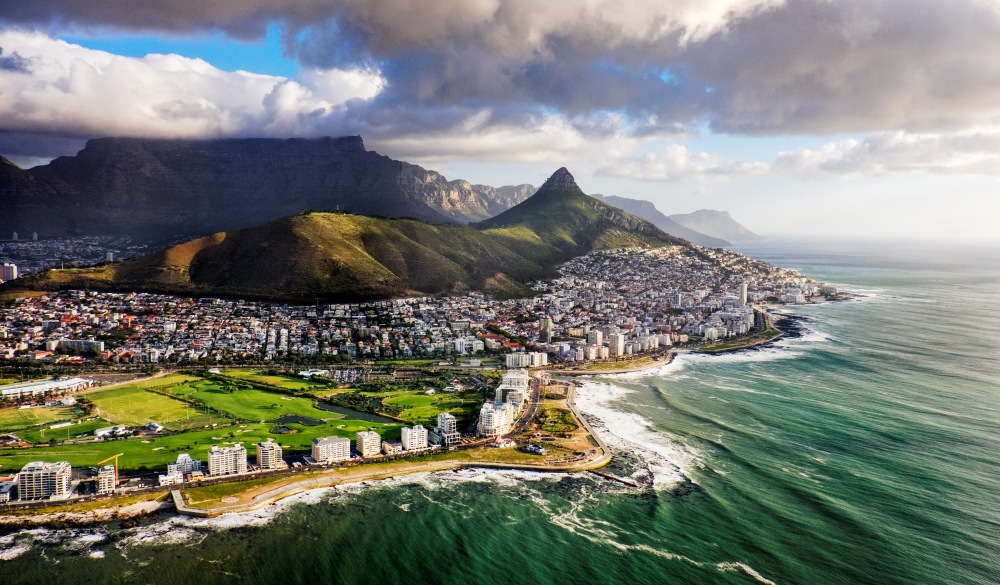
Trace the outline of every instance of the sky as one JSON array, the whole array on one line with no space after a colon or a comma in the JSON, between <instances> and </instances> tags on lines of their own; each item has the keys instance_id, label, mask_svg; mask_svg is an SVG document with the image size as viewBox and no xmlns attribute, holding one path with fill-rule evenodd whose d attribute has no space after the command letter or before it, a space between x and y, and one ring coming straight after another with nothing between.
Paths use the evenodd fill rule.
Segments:
<instances>
[{"instance_id":1,"label":"sky","mask_svg":"<svg viewBox=\"0 0 1000 585\"><path fill-rule=\"evenodd\" d=\"M156 0L4 0L0 16L0 154L25 167L77 152L89 138L111 136L176 138L362 136L368 149L480 184L541 184L556 168L567 166L585 192L648 199L666 214L722 208L758 234L987 240L1000 234L1000 0L563 0Z\"/></svg>"}]
</instances>

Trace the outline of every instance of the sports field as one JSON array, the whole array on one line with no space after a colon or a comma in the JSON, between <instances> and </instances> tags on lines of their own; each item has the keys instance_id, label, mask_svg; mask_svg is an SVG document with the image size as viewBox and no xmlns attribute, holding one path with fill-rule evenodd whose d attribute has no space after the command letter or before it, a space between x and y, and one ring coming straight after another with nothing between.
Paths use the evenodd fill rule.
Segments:
<instances>
[{"instance_id":1,"label":"sports field","mask_svg":"<svg viewBox=\"0 0 1000 585\"><path fill-rule=\"evenodd\" d=\"M0 433L7 432L12 432L32 426L66 420L74 419L74 407L42 407L22 408L12 407L0 409Z\"/></svg>"},{"instance_id":2,"label":"sports field","mask_svg":"<svg viewBox=\"0 0 1000 585\"><path fill-rule=\"evenodd\" d=\"M94 414L117 424L124 424L130 426L142 426L153 421L173 430L179 430L203 427L208 424L228 421L224 420L220 421L220 417L201 412L193 405L159 394L146 390L134 384L88 394L88 398L95 406Z\"/></svg>"},{"instance_id":3,"label":"sports field","mask_svg":"<svg viewBox=\"0 0 1000 585\"><path fill-rule=\"evenodd\" d=\"M258 370L225 370L222 375L232 378L260 382L286 389L294 391L299 391L325 387L321 385L298 377L279 375L267 375Z\"/></svg>"}]
</instances>

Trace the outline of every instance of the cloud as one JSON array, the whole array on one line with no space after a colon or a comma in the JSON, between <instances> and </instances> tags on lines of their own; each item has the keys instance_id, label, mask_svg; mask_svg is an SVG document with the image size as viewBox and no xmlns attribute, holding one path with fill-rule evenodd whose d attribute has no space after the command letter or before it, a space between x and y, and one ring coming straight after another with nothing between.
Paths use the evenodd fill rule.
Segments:
<instances>
[{"instance_id":1,"label":"cloud","mask_svg":"<svg viewBox=\"0 0 1000 585\"><path fill-rule=\"evenodd\" d=\"M609 164L597 168L596 174L600 176L626 178L659 182L700 182L727 179L739 176L767 173L769 165L757 162L751 163L724 159L704 152L692 152L682 145L672 143L661 152L646 154L638 157L622 158L613 161Z\"/></svg>"},{"instance_id":2,"label":"cloud","mask_svg":"<svg viewBox=\"0 0 1000 585\"><path fill-rule=\"evenodd\" d=\"M807 178L818 179L842 176L883 175L892 173L917 171L947 174L986 175L1000 176L1000 128L967 133L943 134L892 132L874 134L861 139L850 139L828 143L817 149L808 149L792 152L783 152L778 155L773 166L774 170Z\"/></svg>"},{"instance_id":3,"label":"cloud","mask_svg":"<svg viewBox=\"0 0 1000 585\"><path fill-rule=\"evenodd\" d=\"M39 33L1 31L0 46L17 48L17 54L32 67L29 75L22 69L0 68L0 117L3 132L85 138L110 135L148 137L187 138L252 135L287 136L324 134L335 127L352 101L372 99L381 89L385 81L369 71L305 69L296 79L220 70L199 59L154 54L141 58L123 57L56 40Z\"/></svg>"},{"instance_id":4,"label":"cloud","mask_svg":"<svg viewBox=\"0 0 1000 585\"><path fill-rule=\"evenodd\" d=\"M0 131L83 137L122 134L144 136L308 136L324 134L363 134L370 144L390 146L393 154L440 158L555 160L575 152L588 156L612 145L637 145L654 137L676 137L696 128L741 135L857 135L963 136L980 127L1000 127L1000 23L998 3L984 0L685 0L590 0L570 3L529 0L223 0L139 2L121 0L6 0L0 19L0 43L11 66L0 68ZM149 31L183 35L222 31L235 38L256 38L277 22L284 49L304 66L296 79L221 71L202 61L167 54L132 60L53 41L62 31ZM651 155L621 154L621 166L653 181L662 177L701 178L761 172L762 164L728 161L678 148ZM786 157L777 162L789 168L851 168L852 157L866 158L850 144L839 144L811 165ZM46 34L17 32L13 27L39 27ZM971 171L989 166L974 162L955 165ZM865 173L904 167L887 163ZM619 173L609 164L605 174Z\"/></svg>"},{"instance_id":5,"label":"cloud","mask_svg":"<svg viewBox=\"0 0 1000 585\"><path fill-rule=\"evenodd\" d=\"M29 73L28 60L23 57L16 52L6 56L3 56L3 48L0 46L0 71L5 71L21 73Z\"/></svg>"}]
</instances>

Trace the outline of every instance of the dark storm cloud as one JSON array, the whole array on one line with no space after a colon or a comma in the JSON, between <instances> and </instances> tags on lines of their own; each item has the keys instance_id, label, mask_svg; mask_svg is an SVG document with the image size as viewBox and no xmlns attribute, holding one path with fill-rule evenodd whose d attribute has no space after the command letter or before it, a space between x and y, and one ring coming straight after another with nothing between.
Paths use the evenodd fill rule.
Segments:
<instances>
[{"instance_id":1,"label":"dark storm cloud","mask_svg":"<svg viewBox=\"0 0 1000 585\"><path fill-rule=\"evenodd\" d=\"M282 27L284 49L308 67L377 70L386 84L374 99L354 101L333 110L310 106L299 114L312 131L347 132L386 137L460 130L476 118L475 128L537 126L545 117L559 116L585 137L606 138L621 132L633 137L665 136L706 124L717 132L748 134L828 134L883 131L947 131L1000 122L1000 19L997 3L983 0L675 0L595 0L591 2L539 2L535 0L229 0L136 2L132 0L5 0L0 22L55 31L89 27L186 33L221 30L240 38L259 36L274 22ZM275 132L273 124L257 130Z\"/></svg>"},{"instance_id":2,"label":"dark storm cloud","mask_svg":"<svg viewBox=\"0 0 1000 585\"><path fill-rule=\"evenodd\" d=\"M0 49L0 70L22 73L30 73L29 64L28 60L23 57L16 52L10 54L5 56L2 46Z\"/></svg>"}]
</instances>

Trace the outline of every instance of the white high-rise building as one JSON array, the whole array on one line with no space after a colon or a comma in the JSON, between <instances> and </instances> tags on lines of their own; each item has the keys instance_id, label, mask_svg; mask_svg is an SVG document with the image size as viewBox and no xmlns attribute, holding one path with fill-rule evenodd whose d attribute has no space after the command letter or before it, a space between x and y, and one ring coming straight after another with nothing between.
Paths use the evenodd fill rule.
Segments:
<instances>
[{"instance_id":1,"label":"white high-rise building","mask_svg":"<svg viewBox=\"0 0 1000 585\"><path fill-rule=\"evenodd\" d=\"M592 345L601 346L603 343L603 339L604 337L603 332L597 329L592 329L587 335L587 344Z\"/></svg>"},{"instance_id":2,"label":"white high-rise building","mask_svg":"<svg viewBox=\"0 0 1000 585\"><path fill-rule=\"evenodd\" d=\"M609 354L613 357L623 356L625 352L625 336L619 333L615 333L608 336L608 340Z\"/></svg>"},{"instance_id":3,"label":"white high-rise building","mask_svg":"<svg viewBox=\"0 0 1000 585\"><path fill-rule=\"evenodd\" d=\"M364 457L378 456L381 452L381 437L376 431L359 431L356 435L356 450Z\"/></svg>"},{"instance_id":4,"label":"white high-rise building","mask_svg":"<svg viewBox=\"0 0 1000 585\"><path fill-rule=\"evenodd\" d=\"M0 273L0 281L6 282L7 281L13 280L18 278L18 268L16 264L10 263L4 263L2 266L2 273Z\"/></svg>"},{"instance_id":5,"label":"white high-rise building","mask_svg":"<svg viewBox=\"0 0 1000 585\"><path fill-rule=\"evenodd\" d=\"M257 462L261 470L281 469L287 467L282 458L282 447L269 438L266 442L257 443Z\"/></svg>"},{"instance_id":6,"label":"white high-rise building","mask_svg":"<svg viewBox=\"0 0 1000 585\"><path fill-rule=\"evenodd\" d=\"M65 461L50 463L40 462L27 463L18 475L17 479L19 499L25 501L68 496L72 487L71 481L72 471L71 465Z\"/></svg>"},{"instance_id":7,"label":"white high-rise building","mask_svg":"<svg viewBox=\"0 0 1000 585\"><path fill-rule=\"evenodd\" d=\"M409 451L427 449L428 445L428 433L426 428L419 424L412 427L403 427L401 431L401 440L404 450Z\"/></svg>"},{"instance_id":8,"label":"white high-rise building","mask_svg":"<svg viewBox=\"0 0 1000 585\"><path fill-rule=\"evenodd\" d=\"M190 473L196 471L201 471L201 460L194 460L188 453L182 453L178 455L176 462L172 464L168 464L168 474L181 473Z\"/></svg>"},{"instance_id":9,"label":"white high-rise building","mask_svg":"<svg viewBox=\"0 0 1000 585\"><path fill-rule=\"evenodd\" d=\"M350 439L341 437L321 437L313 440L312 447L312 457L318 463L325 464L350 460Z\"/></svg>"},{"instance_id":10,"label":"white high-rise building","mask_svg":"<svg viewBox=\"0 0 1000 585\"><path fill-rule=\"evenodd\" d=\"M212 446L209 452L208 462L209 476L218 476L238 474L244 474L247 470L247 452L245 447L240 443L230 446L220 447L216 445Z\"/></svg>"},{"instance_id":11,"label":"white high-rise building","mask_svg":"<svg viewBox=\"0 0 1000 585\"><path fill-rule=\"evenodd\" d=\"M529 353L519 352L507 354L505 357L505 363L508 368L525 368L530 366L531 359Z\"/></svg>"},{"instance_id":12,"label":"white high-rise building","mask_svg":"<svg viewBox=\"0 0 1000 585\"><path fill-rule=\"evenodd\" d=\"M447 448L458 444L462 438L457 427L457 420L451 413L443 412L437 416L437 426L435 430L443 445Z\"/></svg>"},{"instance_id":13,"label":"white high-rise building","mask_svg":"<svg viewBox=\"0 0 1000 585\"><path fill-rule=\"evenodd\" d=\"M506 403L497 404L497 403L486 402L483 405L480 412L477 431L480 436L495 436L507 434L513 425L516 415L516 409L513 405Z\"/></svg>"},{"instance_id":14,"label":"white high-rise building","mask_svg":"<svg viewBox=\"0 0 1000 585\"><path fill-rule=\"evenodd\" d=\"M117 483L117 471L114 465L106 465L99 470L98 479L98 486L97 493L100 495L106 495L113 494Z\"/></svg>"},{"instance_id":15,"label":"white high-rise building","mask_svg":"<svg viewBox=\"0 0 1000 585\"><path fill-rule=\"evenodd\" d=\"M746 281L742 281L740 287L740 298L741 304L746 305L748 300L748 284Z\"/></svg>"}]
</instances>

